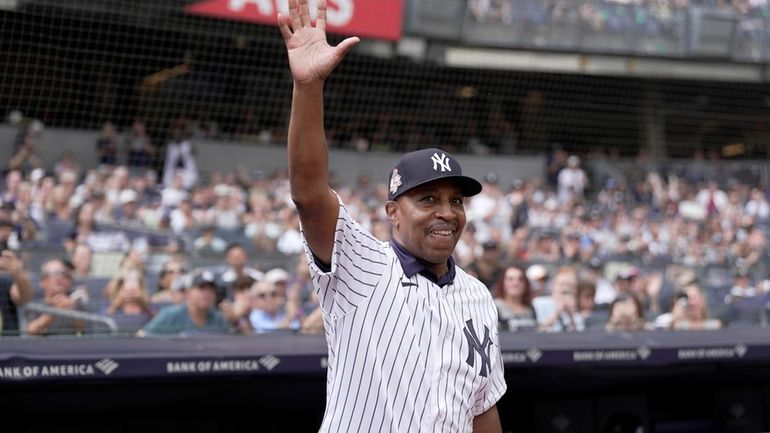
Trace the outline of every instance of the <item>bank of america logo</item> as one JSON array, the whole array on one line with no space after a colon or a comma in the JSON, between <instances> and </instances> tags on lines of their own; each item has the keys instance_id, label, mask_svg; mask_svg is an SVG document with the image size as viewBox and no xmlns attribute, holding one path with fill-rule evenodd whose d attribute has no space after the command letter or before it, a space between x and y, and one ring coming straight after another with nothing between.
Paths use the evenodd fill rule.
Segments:
<instances>
[{"instance_id":1,"label":"bank of america logo","mask_svg":"<svg viewBox=\"0 0 770 433\"><path fill-rule=\"evenodd\" d=\"M103 372L106 375L110 375L113 371L119 367L119 363L111 359L106 358L101 360L100 360L95 363L96 368Z\"/></svg>"},{"instance_id":2,"label":"bank of america logo","mask_svg":"<svg viewBox=\"0 0 770 433\"><path fill-rule=\"evenodd\" d=\"M273 369L281 362L279 358L273 355L266 355L259 359L259 363L269 371Z\"/></svg>"},{"instance_id":3,"label":"bank of america logo","mask_svg":"<svg viewBox=\"0 0 770 433\"><path fill-rule=\"evenodd\" d=\"M552 424L558 431L563 432L569 428L572 423L571 419L563 414L559 414L554 418L552 420Z\"/></svg>"},{"instance_id":4,"label":"bank of america logo","mask_svg":"<svg viewBox=\"0 0 770 433\"><path fill-rule=\"evenodd\" d=\"M542 356L542 352L536 348L529 348L531 349L527 350L526 355L529 359L531 362L536 363Z\"/></svg>"},{"instance_id":5,"label":"bank of america logo","mask_svg":"<svg viewBox=\"0 0 770 433\"><path fill-rule=\"evenodd\" d=\"M645 346L642 346L637 349L637 353L642 360L646 360L651 354L653 352L649 348Z\"/></svg>"}]
</instances>

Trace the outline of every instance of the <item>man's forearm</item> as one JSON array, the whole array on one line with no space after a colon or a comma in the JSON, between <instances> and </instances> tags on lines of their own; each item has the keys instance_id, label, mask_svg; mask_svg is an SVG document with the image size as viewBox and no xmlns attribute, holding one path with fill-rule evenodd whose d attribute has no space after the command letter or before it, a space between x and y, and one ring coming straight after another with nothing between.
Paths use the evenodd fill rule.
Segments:
<instances>
[{"instance_id":1,"label":"man's forearm","mask_svg":"<svg viewBox=\"0 0 770 433\"><path fill-rule=\"evenodd\" d=\"M18 306L24 305L32 299L33 295L33 288L25 271L19 270L13 274L14 284L11 289L11 294L13 302Z\"/></svg>"},{"instance_id":2,"label":"man's forearm","mask_svg":"<svg viewBox=\"0 0 770 433\"><path fill-rule=\"evenodd\" d=\"M473 433L502 433L502 430L498 412L496 406L493 406L485 412L475 417L473 423Z\"/></svg>"},{"instance_id":3,"label":"man's forearm","mask_svg":"<svg viewBox=\"0 0 770 433\"><path fill-rule=\"evenodd\" d=\"M294 84L291 118L289 126L288 145L289 172L292 197L299 204L317 199L319 194L325 194L328 187L328 152L323 124L324 111L323 106L323 81L309 84Z\"/></svg>"}]
</instances>

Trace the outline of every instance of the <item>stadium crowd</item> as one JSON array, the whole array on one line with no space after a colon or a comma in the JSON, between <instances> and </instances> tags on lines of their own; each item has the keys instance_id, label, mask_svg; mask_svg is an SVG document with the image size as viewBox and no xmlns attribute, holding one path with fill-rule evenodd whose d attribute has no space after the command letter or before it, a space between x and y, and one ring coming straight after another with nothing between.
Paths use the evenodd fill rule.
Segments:
<instances>
[{"instance_id":1,"label":"stadium crowd","mask_svg":"<svg viewBox=\"0 0 770 433\"><path fill-rule=\"evenodd\" d=\"M104 325L121 335L188 335L202 332L252 334L279 331L321 332L323 324L305 262L297 215L289 195L286 173L281 170L265 175L240 166L228 173L200 173L187 130L173 128L160 165L150 163L161 156L143 145L141 124L135 123L124 142L108 126L95 146L103 163L96 167L79 167L67 153L52 167L43 167L34 155L35 127L25 129L5 170L0 195L0 269L0 310L4 335L70 335L108 332ZM493 171L483 177L483 192L466 202L468 224L456 251L457 262L487 285L496 299L502 328L511 331L621 331L651 329L713 329L730 326L766 326L766 308L770 295L768 241L770 210L767 186L734 178L717 178L695 162L682 172L646 169L608 174L591 173L579 156L557 148L550 157L543 178L518 179L506 186ZM380 204L387 200L386 185L361 175L355 185L333 185L360 223L382 241L390 239L389 223ZM602 175L599 188L590 178Z\"/></svg>"},{"instance_id":2,"label":"stadium crowd","mask_svg":"<svg viewBox=\"0 0 770 433\"><path fill-rule=\"evenodd\" d=\"M767 0L601 0L582 2L575 2L564 0L469 0L468 9L475 20L481 22L495 22L509 24L524 22L538 26L546 26L578 20L593 31L611 33L624 33L632 29L647 35L680 34L685 30L685 19L682 13L694 7L716 12L732 14L740 21L740 30L755 37L763 34L764 20L770 12L770 5Z\"/></svg>"}]
</instances>

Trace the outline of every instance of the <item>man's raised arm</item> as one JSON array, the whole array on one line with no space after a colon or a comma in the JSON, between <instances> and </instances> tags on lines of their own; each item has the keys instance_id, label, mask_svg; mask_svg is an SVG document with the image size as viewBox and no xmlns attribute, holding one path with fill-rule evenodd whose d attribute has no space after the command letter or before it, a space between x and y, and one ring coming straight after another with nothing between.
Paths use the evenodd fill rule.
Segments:
<instances>
[{"instance_id":1,"label":"man's raised arm","mask_svg":"<svg viewBox=\"0 0 770 433\"><path fill-rule=\"evenodd\" d=\"M318 13L316 25L312 25L307 0L289 0L289 17L278 14L278 23L287 48L290 67L294 83L291 115L288 136L288 160L290 184L292 198L298 209L304 235L313 253L327 265L331 262L334 234L339 209L337 199L328 185L328 156L323 123L323 89L324 81L346 54L360 40L354 37L346 39L336 47L329 46L326 39L326 0L318 0Z\"/></svg>"}]
</instances>

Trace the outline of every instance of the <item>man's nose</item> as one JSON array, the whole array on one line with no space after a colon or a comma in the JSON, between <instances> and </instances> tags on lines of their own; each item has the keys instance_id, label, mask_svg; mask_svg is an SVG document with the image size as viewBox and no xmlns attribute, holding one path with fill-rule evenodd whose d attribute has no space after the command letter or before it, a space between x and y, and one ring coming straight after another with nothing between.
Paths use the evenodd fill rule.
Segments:
<instances>
[{"instance_id":1,"label":"man's nose","mask_svg":"<svg viewBox=\"0 0 770 433\"><path fill-rule=\"evenodd\" d=\"M456 218L456 214L450 202L446 201L441 201L437 206L435 211L435 215L439 218L448 220Z\"/></svg>"}]
</instances>

